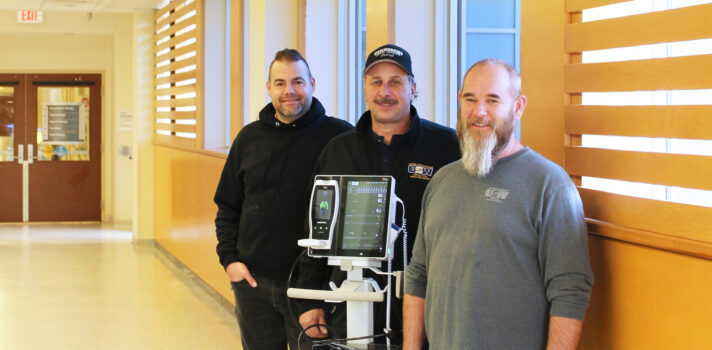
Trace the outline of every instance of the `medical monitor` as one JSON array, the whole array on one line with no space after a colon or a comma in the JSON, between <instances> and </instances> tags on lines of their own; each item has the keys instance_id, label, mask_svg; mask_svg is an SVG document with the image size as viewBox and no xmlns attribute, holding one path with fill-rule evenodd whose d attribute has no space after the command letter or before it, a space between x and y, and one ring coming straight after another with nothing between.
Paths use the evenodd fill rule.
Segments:
<instances>
[{"instance_id":1,"label":"medical monitor","mask_svg":"<svg viewBox=\"0 0 712 350\"><path fill-rule=\"evenodd\" d=\"M393 235L397 235L397 231L390 228L394 221L396 197L394 193L395 183L391 176L352 176L348 175L334 176L318 175L315 180L310 207L310 239L304 241L319 242L310 244L309 255L315 257L367 258L383 260L388 257ZM335 206L330 204L337 198ZM324 248L328 241L328 249L317 249Z\"/></svg>"}]
</instances>

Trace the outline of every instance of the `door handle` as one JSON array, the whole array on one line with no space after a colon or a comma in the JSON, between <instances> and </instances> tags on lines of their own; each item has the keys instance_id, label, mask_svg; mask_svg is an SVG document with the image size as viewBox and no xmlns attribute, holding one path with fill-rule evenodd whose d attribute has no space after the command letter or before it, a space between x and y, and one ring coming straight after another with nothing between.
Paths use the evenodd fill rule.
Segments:
<instances>
[{"instance_id":1,"label":"door handle","mask_svg":"<svg viewBox=\"0 0 712 350\"><path fill-rule=\"evenodd\" d=\"M27 147L27 158L28 164L32 164L35 158L36 160L37 158L34 154L34 144L28 144Z\"/></svg>"},{"instance_id":2,"label":"door handle","mask_svg":"<svg viewBox=\"0 0 712 350\"><path fill-rule=\"evenodd\" d=\"M18 164L23 164L24 162L24 145L20 144L18 146L17 153L18 155L13 157L13 158L18 160Z\"/></svg>"}]
</instances>

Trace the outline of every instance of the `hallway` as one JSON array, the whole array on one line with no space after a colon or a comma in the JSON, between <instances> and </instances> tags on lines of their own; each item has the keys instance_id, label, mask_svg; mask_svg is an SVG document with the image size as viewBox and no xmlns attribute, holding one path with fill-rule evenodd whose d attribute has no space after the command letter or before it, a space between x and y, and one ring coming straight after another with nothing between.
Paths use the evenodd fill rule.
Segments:
<instances>
[{"instance_id":1,"label":"hallway","mask_svg":"<svg viewBox=\"0 0 712 350\"><path fill-rule=\"evenodd\" d=\"M133 243L131 233L96 224L4 224L0 225L0 349L240 349L240 341L235 318L227 303L202 284L194 274L178 263L167 253L151 243Z\"/></svg>"}]
</instances>

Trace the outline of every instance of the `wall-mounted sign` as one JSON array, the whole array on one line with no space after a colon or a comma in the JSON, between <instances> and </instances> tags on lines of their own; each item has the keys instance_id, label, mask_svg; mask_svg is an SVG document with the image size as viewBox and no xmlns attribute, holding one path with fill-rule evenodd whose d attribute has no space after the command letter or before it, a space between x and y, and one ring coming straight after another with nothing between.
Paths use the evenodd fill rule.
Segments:
<instances>
[{"instance_id":1,"label":"wall-mounted sign","mask_svg":"<svg viewBox=\"0 0 712 350\"><path fill-rule=\"evenodd\" d=\"M18 11L18 23L42 23L43 21L43 15L42 11Z\"/></svg>"},{"instance_id":2,"label":"wall-mounted sign","mask_svg":"<svg viewBox=\"0 0 712 350\"><path fill-rule=\"evenodd\" d=\"M85 108L82 103L54 103L50 104L43 104L42 124L42 133L45 144L64 144L83 143L86 138L86 123Z\"/></svg>"}]
</instances>

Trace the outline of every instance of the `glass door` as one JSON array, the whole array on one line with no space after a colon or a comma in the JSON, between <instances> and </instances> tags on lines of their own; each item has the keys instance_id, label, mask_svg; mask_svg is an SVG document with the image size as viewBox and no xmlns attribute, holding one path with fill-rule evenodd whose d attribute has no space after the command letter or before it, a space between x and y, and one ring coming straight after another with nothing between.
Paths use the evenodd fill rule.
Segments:
<instances>
[{"instance_id":1,"label":"glass door","mask_svg":"<svg viewBox=\"0 0 712 350\"><path fill-rule=\"evenodd\" d=\"M100 75L60 75L32 75L28 77L28 103L27 135L28 150L32 152L33 162L30 166L29 177L29 221L101 221L101 180L100 171L101 165L100 152L101 116Z\"/></svg>"},{"instance_id":2,"label":"glass door","mask_svg":"<svg viewBox=\"0 0 712 350\"><path fill-rule=\"evenodd\" d=\"M101 76L97 74L22 74L10 75L0 75L0 222L41 221L101 221L101 93Z\"/></svg>"}]
</instances>

